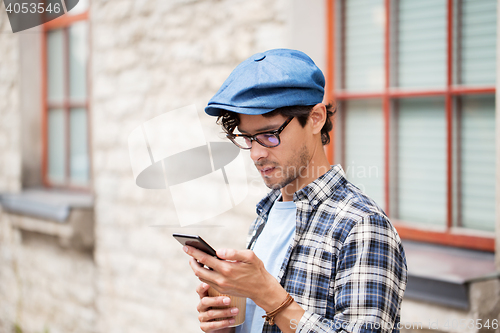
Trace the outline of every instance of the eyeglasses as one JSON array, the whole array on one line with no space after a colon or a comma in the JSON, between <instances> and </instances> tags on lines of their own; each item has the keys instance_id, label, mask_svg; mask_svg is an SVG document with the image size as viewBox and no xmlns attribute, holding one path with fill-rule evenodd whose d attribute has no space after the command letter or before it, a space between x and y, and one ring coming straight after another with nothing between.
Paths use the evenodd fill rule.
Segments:
<instances>
[{"instance_id":1,"label":"eyeglasses","mask_svg":"<svg viewBox=\"0 0 500 333\"><path fill-rule=\"evenodd\" d=\"M279 135L284 129L292 120L295 117L290 117L276 130L265 132L258 133L254 135L236 134L227 134L227 138L231 140L235 145L242 149L251 149L253 141L256 141L261 145L268 148L276 147L280 144L280 140Z\"/></svg>"}]
</instances>

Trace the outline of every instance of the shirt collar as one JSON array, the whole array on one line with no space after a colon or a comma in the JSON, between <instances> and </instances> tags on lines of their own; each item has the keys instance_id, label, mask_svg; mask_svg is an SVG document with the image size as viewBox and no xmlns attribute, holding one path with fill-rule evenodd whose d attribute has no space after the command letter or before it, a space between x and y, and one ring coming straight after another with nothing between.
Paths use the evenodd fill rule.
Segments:
<instances>
[{"instance_id":1,"label":"shirt collar","mask_svg":"<svg viewBox=\"0 0 500 333\"><path fill-rule=\"evenodd\" d=\"M345 173L340 165L333 165L330 170L300 190L294 193L293 198L293 202L303 201L307 202L315 209L326 199L332 196L332 194L336 191L338 187L346 182ZM273 190L257 204L256 212L260 216L264 218L269 212L274 202L279 196L281 194L280 190Z\"/></svg>"}]
</instances>

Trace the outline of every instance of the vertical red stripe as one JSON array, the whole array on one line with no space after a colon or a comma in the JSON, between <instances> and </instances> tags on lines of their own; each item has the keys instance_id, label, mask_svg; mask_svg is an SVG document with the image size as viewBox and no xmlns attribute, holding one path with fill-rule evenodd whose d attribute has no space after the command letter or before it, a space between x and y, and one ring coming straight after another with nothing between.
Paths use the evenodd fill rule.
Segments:
<instances>
[{"instance_id":1,"label":"vertical red stripe","mask_svg":"<svg viewBox=\"0 0 500 333\"><path fill-rule=\"evenodd\" d=\"M384 125L384 156L385 160L384 177L385 199L385 211L388 216L390 216L390 98L389 94L390 80L390 12L390 0L385 0L385 44L384 46L385 60L384 64L385 68L385 85L383 101Z\"/></svg>"},{"instance_id":2,"label":"vertical red stripe","mask_svg":"<svg viewBox=\"0 0 500 333\"><path fill-rule=\"evenodd\" d=\"M447 58L447 88L445 104L447 131L447 174L446 181L447 195L446 220L448 229L452 227L452 210L453 206L452 197L452 174L453 170L452 165L452 148L453 142L452 137L453 133L452 122L452 103L451 86L452 86L453 54L453 0L448 0L447 3Z\"/></svg>"},{"instance_id":3,"label":"vertical red stripe","mask_svg":"<svg viewBox=\"0 0 500 333\"><path fill-rule=\"evenodd\" d=\"M47 83L47 45L47 31L42 28L41 38L42 70L41 94L42 106L42 117L41 122L42 130L41 128L42 138L42 182L44 186L48 186L48 181L47 177L48 169L48 115L47 92L48 92Z\"/></svg>"},{"instance_id":4,"label":"vertical red stripe","mask_svg":"<svg viewBox=\"0 0 500 333\"><path fill-rule=\"evenodd\" d=\"M346 72L345 68L346 62L346 0L341 0L339 8L340 16L339 18L340 22L340 39L339 43L340 51L340 58L339 62L341 66L339 66L340 71L339 76L340 74L340 80L338 90L346 90L346 80L345 76Z\"/></svg>"},{"instance_id":5,"label":"vertical red stripe","mask_svg":"<svg viewBox=\"0 0 500 333\"><path fill-rule=\"evenodd\" d=\"M93 157L92 150L91 129L92 119L90 98L89 98L92 87L91 82L90 70L92 61L91 56L92 52L91 51L92 46L91 37L92 36L91 31L92 26L91 24L91 20L88 20L87 29L87 41L88 45L86 73L86 82L87 86L86 97L86 101L87 125L87 143L88 161L89 173L88 186L90 190L93 186L92 180L93 178L93 170L92 165Z\"/></svg>"},{"instance_id":6,"label":"vertical red stripe","mask_svg":"<svg viewBox=\"0 0 500 333\"><path fill-rule=\"evenodd\" d=\"M64 39L64 72L65 70L64 78L65 82L64 87L64 93L65 95L64 100L65 134L65 184L68 185L70 184L70 152L70 105L69 96L70 92L69 88L70 82L70 67L69 60L70 56L69 45L70 38L69 37L69 28L67 27L63 29Z\"/></svg>"},{"instance_id":7,"label":"vertical red stripe","mask_svg":"<svg viewBox=\"0 0 500 333\"><path fill-rule=\"evenodd\" d=\"M327 27L326 38L327 38L326 45L327 49L326 56L326 85L325 90L326 96L326 102L330 103L334 100L335 80L335 54L334 50L335 42L335 25L334 20L335 14L334 10L335 10L334 0L325 0L326 14L326 23ZM326 147L327 157L331 165L334 163L335 153L335 122L330 134L330 143Z\"/></svg>"}]
</instances>

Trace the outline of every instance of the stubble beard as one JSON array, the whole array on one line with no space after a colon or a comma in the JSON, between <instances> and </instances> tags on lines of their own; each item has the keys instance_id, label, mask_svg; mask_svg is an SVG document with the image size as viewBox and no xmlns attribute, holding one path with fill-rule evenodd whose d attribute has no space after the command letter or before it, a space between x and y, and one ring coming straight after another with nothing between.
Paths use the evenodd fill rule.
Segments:
<instances>
[{"instance_id":1,"label":"stubble beard","mask_svg":"<svg viewBox=\"0 0 500 333\"><path fill-rule=\"evenodd\" d=\"M311 158L310 154L305 145L303 145L292 157L286 164L286 166L283 166L276 163L266 163L266 160L260 164L265 165L271 165L276 169L272 177L263 176L263 180L267 187L273 190L279 190L296 180L302 173L307 166ZM271 181L274 179L279 179L282 178L282 180L277 183L273 184Z\"/></svg>"}]
</instances>

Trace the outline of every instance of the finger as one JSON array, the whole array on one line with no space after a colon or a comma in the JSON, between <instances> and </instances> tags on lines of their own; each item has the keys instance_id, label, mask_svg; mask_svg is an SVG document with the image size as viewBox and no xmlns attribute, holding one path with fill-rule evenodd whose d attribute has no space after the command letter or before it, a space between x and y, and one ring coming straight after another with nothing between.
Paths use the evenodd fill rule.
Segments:
<instances>
[{"instance_id":1,"label":"finger","mask_svg":"<svg viewBox=\"0 0 500 333\"><path fill-rule=\"evenodd\" d=\"M198 312L203 312L208 311L211 307L218 308L226 308L230 305L231 301L230 297L224 296L208 297L208 296L201 299L197 307Z\"/></svg>"},{"instance_id":2,"label":"finger","mask_svg":"<svg viewBox=\"0 0 500 333\"><path fill-rule=\"evenodd\" d=\"M211 309L199 313L199 321L202 322L209 322L218 321L222 319L230 319L234 317L239 313L239 309L235 307L231 308L221 309Z\"/></svg>"},{"instance_id":3,"label":"finger","mask_svg":"<svg viewBox=\"0 0 500 333\"><path fill-rule=\"evenodd\" d=\"M189 246L184 246L183 249L187 254L191 256L195 259L201 264L205 265L213 269L217 269L219 262L220 264L220 260L208 254L193 247Z\"/></svg>"},{"instance_id":4,"label":"finger","mask_svg":"<svg viewBox=\"0 0 500 333\"><path fill-rule=\"evenodd\" d=\"M245 250L225 249L221 249L217 250L217 256L221 259L232 261L249 262L254 260L254 258L257 258L252 250Z\"/></svg>"},{"instance_id":5,"label":"finger","mask_svg":"<svg viewBox=\"0 0 500 333\"><path fill-rule=\"evenodd\" d=\"M232 318L231 319L227 319L220 321L206 322L202 322L200 325L201 330L205 332L208 332L224 328L231 326L235 324L235 320L236 319Z\"/></svg>"},{"instance_id":6,"label":"finger","mask_svg":"<svg viewBox=\"0 0 500 333\"><path fill-rule=\"evenodd\" d=\"M191 258L189 262L190 265L196 277L197 277L203 282L210 284L216 277L216 273L213 271L205 268L201 265L193 258Z\"/></svg>"},{"instance_id":7,"label":"finger","mask_svg":"<svg viewBox=\"0 0 500 333\"><path fill-rule=\"evenodd\" d=\"M210 286L206 283L202 282L204 283L199 284L197 288L196 287L196 292L197 292L200 298L201 299L208 296L208 290Z\"/></svg>"}]
</instances>

